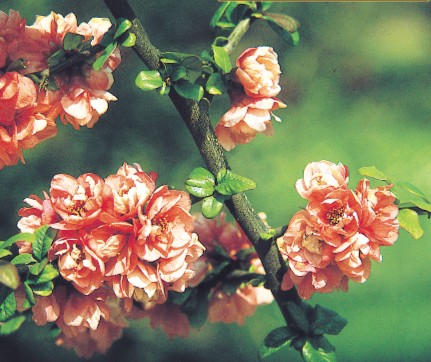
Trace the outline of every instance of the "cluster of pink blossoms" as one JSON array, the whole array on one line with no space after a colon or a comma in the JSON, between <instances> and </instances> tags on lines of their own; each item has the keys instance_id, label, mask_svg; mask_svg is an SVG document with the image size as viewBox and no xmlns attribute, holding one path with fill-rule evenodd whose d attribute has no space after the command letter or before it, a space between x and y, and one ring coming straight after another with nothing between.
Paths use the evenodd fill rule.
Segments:
<instances>
[{"instance_id":1,"label":"cluster of pink blossoms","mask_svg":"<svg viewBox=\"0 0 431 362\"><path fill-rule=\"evenodd\" d=\"M38 297L33 308L33 318L37 323L56 322L63 331L63 342L68 345L67 338L84 338L81 333L89 333L88 329L97 330L102 319L111 324L111 308L106 304L107 298L122 299L124 311L131 311L133 301L163 303L167 300L168 290L183 292L195 274L193 263L200 257L205 249L194 232L193 218L190 213L191 202L188 194L181 191L169 190L166 185L155 189L156 173L146 174L137 164L134 168L125 164L114 174L104 180L93 174L84 174L76 179L63 173L53 178L49 195L45 193L45 201L33 195L24 200L32 207L20 209L19 214L22 218L17 225L22 232L32 232L40 226L48 224L58 232L47 255L50 261L57 261L60 275L74 286L55 288L49 297ZM21 253L31 252L31 243L17 242Z\"/></svg>"},{"instance_id":2,"label":"cluster of pink blossoms","mask_svg":"<svg viewBox=\"0 0 431 362\"><path fill-rule=\"evenodd\" d=\"M25 26L25 19L21 19L19 12L11 10L9 16L0 10L0 169L7 165L15 165L19 158L24 163L22 149L31 149L43 141L56 135L58 130L55 120L58 115L64 124L71 123L77 130L81 126L93 127L100 115L106 112L109 102L117 99L108 92L113 83L112 71L121 63L120 53L117 48L99 71L94 71L91 65L84 62L70 70L66 70L54 75L60 90L53 91L34 83L27 75L31 73L39 72L49 68L48 59L63 47L63 39L67 33L81 34L87 40L92 37L91 45L97 45L112 24L106 19L94 18L88 23L77 24L77 19L73 13L65 17L52 13L46 17L39 16L32 26ZM15 68L14 63L23 59L27 69Z\"/></svg>"},{"instance_id":3,"label":"cluster of pink blossoms","mask_svg":"<svg viewBox=\"0 0 431 362\"><path fill-rule=\"evenodd\" d=\"M239 56L236 62L236 68L231 73L233 80L242 85L243 89L234 87L228 90L232 105L231 109L221 118L214 131L218 137L220 144L228 151L234 148L238 143L242 144L246 144L253 140L258 132L271 137L274 133L271 117L274 117L276 121L282 121L271 112L280 108L284 108L287 106L275 97L281 90L279 84L279 80L281 72L277 55L271 47L259 47L257 48L248 48Z\"/></svg>"},{"instance_id":4,"label":"cluster of pink blossoms","mask_svg":"<svg viewBox=\"0 0 431 362\"><path fill-rule=\"evenodd\" d=\"M205 246L206 250L203 256L194 263L196 274L194 278L188 282L190 287L197 287L220 263L220 257L215 250L217 246L221 247L226 254L230 256L233 260L237 260L237 251L251 249L252 245L240 227L225 221L225 214L221 212L220 216L211 220L207 219L201 214L194 214L194 231L198 234L200 242ZM212 289L210 293L207 318L210 323L222 322L227 324L235 322L240 325L245 324L245 318L254 314L258 305L270 304L273 300L272 292L262 286L254 287L250 284L246 286L239 286L234 293L228 294L223 288L223 284L219 281ZM188 337L190 328L186 314L182 313L180 306L173 304L156 305L152 303L147 303L141 316L149 317L151 328L161 327L170 338L177 336ZM256 252L251 252L243 262L253 273L265 274L264 270Z\"/></svg>"},{"instance_id":5,"label":"cluster of pink blossoms","mask_svg":"<svg viewBox=\"0 0 431 362\"><path fill-rule=\"evenodd\" d=\"M283 278L282 289L287 290L296 285L301 298L308 299L316 292L329 293L337 289L348 291L348 279L361 283L365 282L370 275L371 264L370 259L381 262L380 246L394 245L399 233L399 224L397 218L398 208L394 203L396 196L389 191L392 185L382 186L370 190L370 180L364 179L359 182L356 191L347 188L349 174L347 167L324 161L309 163L304 172L304 179L297 180L296 187L299 194L309 202L304 210L294 215L284 236L277 240L281 253L289 262L289 269Z\"/></svg>"}]
</instances>

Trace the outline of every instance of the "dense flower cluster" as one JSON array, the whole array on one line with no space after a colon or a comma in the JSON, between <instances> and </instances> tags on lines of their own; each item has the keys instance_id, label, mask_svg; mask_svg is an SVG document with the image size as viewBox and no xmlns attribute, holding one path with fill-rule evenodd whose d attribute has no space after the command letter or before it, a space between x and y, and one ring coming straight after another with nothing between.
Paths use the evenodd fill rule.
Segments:
<instances>
[{"instance_id":1,"label":"dense flower cluster","mask_svg":"<svg viewBox=\"0 0 431 362\"><path fill-rule=\"evenodd\" d=\"M219 217L212 219L207 219L201 214L194 214L194 231L198 234L200 242L205 246L206 250L203 256L194 263L196 275L189 283L189 287L198 287L222 262L217 248L221 248L231 259L233 263L238 262L245 270L264 275L264 270L256 252L252 251L240 261L237 256L238 251L251 249L252 245L240 227L225 221L225 214L221 213ZM270 304L274 300L271 292L262 286L254 287L250 285L239 285L235 291L226 292L223 287L224 282L219 280L215 282L210 291L207 318L210 323L222 322L227 324L235 322L240 325L245 324L245 318L254 314L258 305ZM187 337L190 331L190 327L186 314L182 313L180 306L173 304L156 305L155 303L145 303L145 310L142 315L150 318L150 327L155 328L159 325L171 339L176 336Z\"/></svg>"},{"instance_id":2,"label":"dense flower cluster","mask_svg":"<svg viewBox=\"0 0 431 362\"><path fill-rule=\"evenodd\" d=\"M113 323L106 302L107 298L122 299L125 311L131 311L133 300L144 302L165 303L170 289L182 293L195 274L193 263L203 254L204 248L193 231L193 218L190 212L191 202L188 194L181 191L169 190L166 185L155 189L156 173L144 173L139 165L131 166L124 164L115 175L111 175L104 180L93 174L84 174L76 179L63 173L53 178L49 194L44 193L45 201L33 195L25 200L31 207L21 209L18 214L22 217L18 224L21 232L33 232L38 226L48 224L58 232L48 253L48 260L57 263L62 278L73 284L67 289L54 288L52 296L37 298L33 311L35 321L42 324L55 320L64 333L62 339L65 345L82 339L88 342L88 338L78 333L89 333L86 328L96 330L103 317L104 328ZM31 243L17 242L21 253L32 252Z\"/></svg>"},{"instance_id":3,"label":"dense flower cluster","mask_svg":"<svg viewBox=\"0 0 431 362\"><path fill-rule=\"evenodd\" d=\"M11 10L8 15L0 11L0 169L7 165L15 165L19 158L24 163L22 149L30 149L48 138L54 137L57 133L56 117L60 116L61 121L65 124L70 123L77 129L81 126L93 127L100 115L106 112L109 102L117 99L108 92L113 83L112 72L121 61L120 53L117 48L99 71L94 71L91 64L82 63L53 75L59 88L55 90L34 83L27 75L49 68L48 59L62 48L65 35L69 33L80 34L87 40L93 37L91 45L98 44L111 25L108 19L95 18L78 26L74 13L64 17L53 12L47 17L39 16L32 26L25 26L25 19L21 19L19 12Z\"/></svg>"},{"instance_id":4,"label":"dense flower cluster","mask_svg":"<svg viewBox=\"0 0 431 362\"><path fill-rule=\"evenodd\" d=\"M272 112L280 108L284 108L287 106L275 97L281 90L279 84L279 80L281 72L277 55L271 47L259 47L257 48L248 48L239 56L236 62L236 68L231 72L233 81L241 84L243 89L233 87L228 91L232 105L231 109L221 118L214 131L218 137L220 144L228 151L234 148L238 143L243 144L249 143L259 132L267 136L272 136L274 133L271 117L280 122L280 118L276 117Z\"/></svg>"},{"instance_id":5,"label":"dense flower cluster","mask_svg":"<svg viewBox=\"0 0 431 362\"><path fill-rule=\"evenodd\" d=\"M398 208L394 203L396 196L389 191L392 185L382 186L370 190L370 182L366 179L361 180L355 190L347 189L349 170L340 163L338 165L325 161L310 163L305 169L304 178L297 181L296 188L300 195L308 201L306 209L295 214L289 224L288 229L282 238L277 239L281 253L289 262L289 271L285 274L282 285L282 290L287 290L296 285L301 298L309 299L314 292L329 293L336 289L347 291L349 279L361 283L366 281L370 275L371 264L370 259L381 262L380 246L393 245L398 237L399 225L397 218Z\"/></svg>"}]
</instances>

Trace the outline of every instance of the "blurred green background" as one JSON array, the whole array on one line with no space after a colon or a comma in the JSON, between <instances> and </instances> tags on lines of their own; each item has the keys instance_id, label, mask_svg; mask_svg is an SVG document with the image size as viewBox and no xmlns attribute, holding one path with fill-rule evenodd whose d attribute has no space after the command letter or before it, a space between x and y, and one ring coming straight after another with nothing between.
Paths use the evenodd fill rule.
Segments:
<instances>
[{"instance_id":1,"label":"blurred green background","mask_svg":"<svg viewBox=\"0 0 431 362\"><path fill-rule=\"evenodd\" d=\"M275 135L271 138L260 135L249 145L240 145L227 155L234 172L254 180L259 186L248 194L255 209L267 212L269 225L276 227L287 224L292 215L306 204L295 191L294 185L308 163L323 159L347 165L351 172L350 187L354 188L361 177L356 172L361 167L374 165L396 181L410 181L431 197L430 177L431 173L431 82L431 6L427 3L280 3L274 3L270 11L291 15L301 22L301 40L297 48L290 48L262 21L254 24L232 57L233 62L243 49L262 45L272 46L278 54L282 70L280 99L289 105L287 109L276 111L283 121L274 125ZM0 238L4 239L17 232L18 210L27 196L49 190L51 178L56 174L65 173L77 177L87 171L105 177L116 172L123 162L139 162L145 170L159 172L158 185L166 184L182 190L190 169L204 165L188 132L169 100L153 92L143 92L134 87L134 78L144 67L130 49L122 51L123 61L114 73L115 81L111 91L118 99L92 129L77 130L59 123L57 136L24 153L26 163L0 170ZM310 301L335 310L349 321L342 334L328 338L336 346L338 361L430 361L431 292L431 229L426 218L421 217L426 236L416 242L403 230L395 246L383 249L383 264L373 263L371 276L365 284L350 283L349 293L316 294ZM146 320L131 323L121 340L116 342L106 355L96 354L91 360L100 361L257 361L257 349L268 332L284 323L276 305L261 307L243 326L206 323L201 332L192 332L190 338L169 340L160 330L151 331ZM130 1L154 44L162 50L198 54L209 47L215 35L207 26L219 3L215 0L175 0L141 1ZM47 334L48 328L37 328L29 321L18 333L0 340L0 361L80 361L76 354L56 345ZM18 9L30 26L36 15L47 15L52 11L65 15L74 11L80 24L94 17L111 17L102 1L2 1L0 10ZM213 126L230 106L228 96L214 99L211 115ZM267 362L301 360L297 352L285 349L268 358Z\"/></svg>"}]
</instances>

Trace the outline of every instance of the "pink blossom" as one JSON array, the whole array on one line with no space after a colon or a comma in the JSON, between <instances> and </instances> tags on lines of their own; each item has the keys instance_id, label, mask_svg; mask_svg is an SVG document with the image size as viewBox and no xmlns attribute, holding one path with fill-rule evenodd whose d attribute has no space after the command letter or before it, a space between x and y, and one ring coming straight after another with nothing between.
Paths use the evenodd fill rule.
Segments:
<instances>
[{"instance_id":1,"label":"pink blossom","mask_svg":"<svg viewBox=\"0 0 431 362\"><path fill-rule=\"evenodd\" d=\"M321 197L321 194L326 194L339 188L346 189L348 184L349 176L348 168L340 163L337 165L327 161L320 161L308 164L304 171L304 179L297 180L295 187L301 197L310 201L317 197Z\"/></svg>"},{"instance_id":2,"label":"pink blossom","mask_svg":"<svg viewBox=\"0 0 431 362\"><path fill-rule=\"evenodd\" d=\"M271 47L258 47L256 48L249 48L243 51L236 61L236 65L238 68L236 69L234 79L238 80L244 87L245 93L251 97L275 97L280 91L279 80L281 72L278 62L278 57Z\"/></svg>"},{"instance_id":3,"label":"pink blossom","mask_svg":"<svg viewBox=\"0 0 431 362\"><path fill-rule=\"evenodd\" d=\"M276 98L252 98L243 93L239 90L231 90L229 94L232 104L231 108L220 120L215 129L215 133L217 136L221 145L228 151L234 148L238 143L242 144L246 144L253 140L259 132L267 136L272 136L274 133L271 117L280 123L281 119L274 115L272 112L280 108L284 108L287 106Z\"/></svg>"}]
</instances>

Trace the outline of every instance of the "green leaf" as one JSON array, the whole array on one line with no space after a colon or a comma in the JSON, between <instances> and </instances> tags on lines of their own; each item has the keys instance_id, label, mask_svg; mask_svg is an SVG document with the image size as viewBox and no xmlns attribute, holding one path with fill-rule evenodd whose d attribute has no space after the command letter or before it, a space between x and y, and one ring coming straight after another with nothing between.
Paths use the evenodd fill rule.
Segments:
<instances>
[{"instance_id":1,"label":"green leaf","mask_svg":"<svg viewBox=\"0 0 431 362\"><path fill-rule=\"evenodd\" d=\"M182 66L188 69L196 69L200 68L203 64L203 63L202 59L194 55L192 55L187 57L182 60Z\"/></svg>"},{"instance_id":2,"label":"green leaf","mask_svg":"<svg viewBox=\"0 0 431 362\"><path fill-rule=\"evenodd\" d=\"M209 171L201 167L200 168L196 168L190 173L189 178L186 182L186 187L189 192L193 195L199 197L204 197L212 195L214 191L215 178Z\"/></svg>"},{"instance_id":3,"label":"green leaf","mask_svg":"<svg viewBox=\"0 0 431 362\"><path fill-rule=\"evenodd\" d=\"M141 89L145 91L147 91L155 89L161 87L164 83L160 74L158 71L141 71L138 75L135 81L136 86Z\"/></svg>"},{"instance_id":4,"label":"green leaf","mask_svg":"<svg viewBox=\"0 0 431 362\"><path fill-rule=\"evenodd\" d=\"M308 341L316 351L320 349L328 353L335 351L335 347L329 342L327 338L322 335L313 336L309 337Z\"/></svg>"},{"instance_id":5,"label":"green leaf","mask_svg":"<svg viewBox=\"0 0 431 362\"><path fill-rule=\"evenodd\" d=\"M193 288L189 287L190 288L186 288L184 292L169 291L168 297L171 302L177 305L181 305L182 304L188 299L191 294L193 290Z\"/></svg>"},{"instance_id":6,"label":"green leaf","mask_svg":"<svg viewBox=\"0 0 431 362\"><path fill-rule=\"evenodd\" d=\"M264 240L270 240L276 233L275 229L271 229L267 232L269 233L260 233L260 238Z\"/></svg>"},{"instance_id":7,"label":"green leaf","mask_svg":"<svg viewBox=\"0 0 431 362\"><path fill-rule=\"evenodd\" d=\"M26 317L22 315L9 320L2 325L0 330L0 334L3 335L7 335L12 333L19 329L23 322L25 321Z\"/></svg>"},{"instance_id":8,"label":"green leaf","mask_svg":"<svg viewBox=\"0 0 431 362\"><path fill-rule=\"evenodd\" d=\"M28 284L29 283L25 282L23 284L25 289L26 295L26 300L28 300L33 307L35 304L35 300L33 292L31 288Z\"/></svg>"},{"instance_id":9,"label":"green leaf","mask_svg":"<svg viewBox=\"0 0 431 362\"><path fill-rule=\"evenodd\" d=\"M32 285L45 283L46 282L50 281L55 278L59 275L59 273L51 264L47 264L43 270L39 275L35 276L30 276L28 280L28 283Z\"/></svg>"},{"instance_id":10,"label":"green leaf","mask_svg":"<svg viewBox=\"0 0 431 362\"><path fill-rule=\"evenodd\" d=\"M4 321L14 315L17 307L15 296L13 291L11 291L7 296L4 301L0 307L0 321Z\"/></svg>"},{"instance_id":11,"label":"green leaf","mask_svg":"<svg viewBox=\"0 0 431 362\"><path fill-rule=\"evenodd\" d=\"M85 40L85 37L81 35L73 33L66 33L66 34L63 39L63 49L67 51L74 50L76 50L81 43Z\"/></svg>"},{"instance_id":12,"label":"green leaf","mask_svg":"<svg viewBox=\"0 0 431 362\"><path fill-rule=\"evenodd\" d=\"M87 51L89 51L92 46L91 43L94 38L92 35L90 38L78 45L77 50L80 53ZM95 58L95 55L94 56ZM87 63L87 60L86 61Z\"/></svg>"},{"instance_id":13,"label":"green leaf","mask_svg":"<svg viewBox=\"0 0 431 362\"><path fill-rule=\"evenodd\" d=\"M305 362L336 362L337 360L334 352L328 353L321 349L315 350L317 349L314 349L310 342L307 341L304 345L302 351L302 355Z\"/></svg>"},{"instance_id":14,"label":"green leaf","mask_svg":"<svg viewBox=\"0 0 431 362\"><path fill-rule=\"evenodd\" d=\"M220 194L228 196L242 192L252 189L256 188L256 183L253 181L244 177L235 174L229 170L223 169L218 172L217 177L217 186L215 186L215 190L219 192Z\"/></svg>"},{"instance_id":15,"label":"green leaf","mask_svg":"<svg viewBox=\"0 0 431 362\"><path fill-rule=\"evenodd\" d=\"M60 88L56 80L53 76L49 76L48 78L47 76L47 84L46 88L49 90L53 91L57 91L61 89Z\"/></svg>"},{"instance_id":16,"label":"green leaf","mask_svg":"<svg viewBox=\"0 0 431 362\"><path fill-rule=\"evenodd\" d=\"M105 63L114 51L117 46L117 42L113 42L108 45L102 53L96 60L93 64L93 69L96 71L100 70L104 65Z\"/></svg>"},{"instance_id":17,"label":"green leaf","mask_svg":"<svg viewBox=\"0 0 431 362\"><path fill-rule=\"evenodd\" d=\"M398 205L399 209L409 208L413 208L416 207L425 211L428 213L431 213L431 204L419 200L417 201L409 200L411 201L403 202Z\"/></svg>"},{"instance_id":18,"label":"green leaf","mask_svg":"<svg viewBox=\"0 0 431 362\"><path fill-rule=\"evenodd\" d=\"M36 263L30 266L29 269L30 274L35 275L39 275L48 263L49 262L48 258L44 258L40 263Z\"/></svg>"},{"instance_id":19,"label":"green leaf","mask_svg":"<svg viewBox=\"0 0 431 362\"><path fill-rule=\"evenodd\" d=\"M293 330L290 326L285 326L281 327L275 329L268 334L259 349L259 360L263 358L267 357L274 353L283 347L289 344L293 337L297 336L297 331Z\"/></svg>"},{"instance_id":20,"label":"green leaf","mask_svg":"<svg viewBox=\"0 0 431 362\"><path fill-rule=\"evenodd\" d=\"M303 306L302 308L293 302L287 302L287 306L288 308L289 314L291 317L295 326L306 334L308 335L310 332L310 326L305 308ZM301 304L306 304L303 302L301 302Z\"/></svg>"},{"instance_id":21,"label":"green leaf","mask_svg":"<svg viewBox=\"0 0 431 362\"><path fill-rule=\"evenodd\" d=\"M18 72L27 68L27 66L23 63L27 60L23 58L21 58L16 60L15 60L8 64L7 68L6 68L5 72Z\"/></svg>"},{"instance_id":22,"label":"green leaf","mask_svg":"<svg viewBox=\"0 0 431 362\"><path fill-rule=\"evenodd\" d=\"M11 263L15 265L25 265L36 261L32 256L31 254L25 253L26 254L21 254L17 256L11 260Z\"/></svg>"},{"instance_id":23,"label":"green leaf","mask_svg":"<svg viewBox=\"0 0 431 362\"><path fill-rule=\"evenodd\" d=\"M267 20L269 25L271 29L283 39L288 44L293 47L299 44L299 32L296 32L292 33L288 30L279 25L276 21L269 17L265 16L261 17Z\"/></svg>"},{"instance_id":24,"label":"green leaf","mask_svg":"<svg viewBox=\"0 0 431 362\"><path fill-rule=\"evenodd\" d=\"M412 184L408 182L401 182L403 181L399 182L398 181L397 185L418 196L425 200L427 203L431 203L429 200L422 191L420 191L417 187Z\"/></svg>"},{"instance_id":25,"label":"green leaf","mask_svg":"<svg viewBox=\"0 0 431 362\"><path fill-rule=\"evenodd\" d=\"M254 287L257 287L264 286L267 280L265 275L260 275L260 276L256 278L251 280L249 283L250 284Z\"/></svg>"},{"instance_id":26,"label":"green leaf","mask_svg":"<svg viewBox=\"0 0 431 362\"><path fill-rule=\"evenodd\" d=\"M129 20L122 18L120 18L116 20L116 32L114 36L114 39L118 38L120 36L126 32L127 30L131 28L132 24L133 23Z\"/></svg>"},{"instance_id":27,"label":"green leaf","mask_svg":"<svg viewBox=\"0 0 431 362\"><path fill-rule=\"evenodd\" d=\"M17 269L13 264L8 262L2 261L0 261L0 282L10 288L15 289L18 287L19 281L19 277Z\"/></svg>"},{"instance_id":28,"label":"green leaf","mask_svg":"<svg viewBox=\"0 0 431 362\"><path fill-rule=\"evenodd\" d=\"M37 261L41 261L43 257L47 254L50 248L56 233L56 230L50 228L49 225L43 225L34 231L35 240L32 245L33 250L33 254Z\"/></svg>"},{"instance_id":29,"label":"green leaf","mask_svg":"<svg viewBox=\"0 0 431 362\"><path fill-rule=\"evenodd\" d=\"M52 338L55 338L59 336L62 331L62 329L57 327L53 327L49 332L49 336Z\"/></svg>"},{"instance_id":30,"label":"green leaf","mask_svg":"<svg viewBox=\"0 0 431 362\"><path fill-rule=\"evenodd\" d=\"M217 22L216 26L222 28L222 29L233 28L235 27L235 24L231 22Z\"/></svg>"},{"instance_id":31,"label":"green leaf","mask_svg":"<svg viewBox=\"0 0 431 362\"><path fill-rule=\"evenodd\" d=\"M9 250L5 249L1 249L0 252L0 258L2 258L6 256L12 255L12 251L11 253Z\"/></svg>"},{"instance_id":32,"label":"green leaf","mask_svg":"<svg viewBox=\"0 0 431 362\"><path fill-rule=\"evenodd\" d=\"M385 174L378 170L375 166L370 166L372 167L363 167L358 170L358 172L359 174L364 176L373 178L379 180L387 182L389 184L391 184L391 181Z\"/></svg>"},{"instance_id":33,"label":"green leaf","mask_svg":"<svg viewBox=\"0 0 431 362\"><path fill-rule=\"evenodd\" d=\"M202 327L205 322L207 318L208 312L208 295L210 291L210 287L203 286L202 283L200 287L192 288L189 298L185 302L181 308L181 312L186 314L188 318L189 323L193 328L198 329Z\"/></svg>"},{"instance_id":34,"label":"green leaf","mask_svg":"<svg viewBox=\"0 0 431 362\"><path fill-rule=\"evenodd\" d=\"M289 16L284 14L270 13L265 13L263 17L264 19L269 20L269 18L274 22L280 27L286 30L291 34L296 32L299 30L300 26L299 22L295 19Z\"/></svg>"},{"instance_id":35,"label":"green leaf","mask_svg":"<svg viewBox=\"0 0 431 362\"><path fill-rule=\"evenodd\" d=\"M170 91L170 86L169 86L165 83L163 83L162 87L161 87L156 90L160 93L158 94L164 95L168 95Z\"/></svg>"},{"instance_id":36,"label":"green leaf","mask_svg":"<svg viewBox=\"0 0 431 362\"><path fill-rule=\"evenodd\" d=\"M271 6L273 2L267 1L265 2L261 2L262 7L261 11L265 11Z\"/></svg>"},{"instance_id":37,"label":"green leaf","mask_svg":"<svg viewBox=\"0 0 431 362\"><path fill-rule=\"evenodd\" d=\"M176 66L175 65L174 70L171 76L172 81L177 82L175 81L189 77L189 73L185 67L181 66Z\"/></svg>"},{"instance_id":38,"label":"green leaf","mask_svg":"<svg viewBox=\"0 0 431 362\"><path fill-rule=\"evenodd\" d=\"M49 67L52 67L66 60L65 56L66 54L65 50L61 49L55 53L48 59L48 63Z\"/></svg>"},{"instance_id":39,"label":"green leaf","mask_svg":"<svg viewBox=\"0 0 431 362\"><path fill-rule=\"evenodd\" d=\"M216 95L220 95L226 92L227 90L227 86L222 75L219 73L213 73L209 78L206 85L206 90L211 94Z\"/></svg>"},{"instance_id":40,"label":"green leaf","mask_svg":"<svg viewBox=\"0 0 431 362\"><path fill-rule=\"evenodd\" d=\"M51 294L54 287L52 281L49 281L45 283L32 285L31 290L32 288L33 293L40 296L48 296Z\"/></svg>"},{"instance_id":41,"label":"green leaf","mask_svg":"<svg viewBox=\"0 0 431 362\"><path fill-rule=\"evenodd\" d=\"M124 47L133 47L136 43L136 35L133 33L129 32L120 37L119 44Z\"/></svg>"},{"instance_id":42,"label":"green leaf","mask_svg":"<svg viewBox=\"0 0 431 362\"><path fill-rule=\"evenodd\" d=\"M225 11L228 7L230 2L224 2L216 11L214 15L211 20L210 24L211 28L215 28L217 23L222 17Z\"/></svg>"},{"instance_id":43,"label":"green leaf","mask_svg":"<svg viewBox=\"0 0 431 362\"><path fill-rule=\"evenodd\" d=\"M107 47L112 43L114 43L114 38L116 31L115 27L113 26L111 26L108 30L103 36L99 43L102 46Z\"/></svg>"},{"instance_id":44,"label":"green leaf","mask_svg":"<svg viewBox=\"0 0 431 362\"><path fill-rule=\"evenodd\" d=\"M214 54L214 59L217 65L222 69L224 73L229 73L232 69L232 67L230 59L228 54L225 49L225 48L212 45L212 47Z\"/></svg>"},{"instance_id":45,"label":"green leaf","mask_svg":"<svg viewBox=\"0 0 431 362\"><path fill-rule=\"evenodd\" d=\"M204 198L202 205L202 213L205 218L211 219L217 216L220 212L223 206L226 199L226 197L216 192L213 192L215 193L211 196Z\"/></svg>"},{"instance_id":46,"label":"green leaf","mask_svg":"<svg viewBox=\"0 0 431 362\"><path fill-rule=\"evenodd\" d=\"M19 241L26 241L32 243L34 242L35 238L35 236L31 233L22 233L15 235L6 240L7 241L0 242L0 249L3 249L10 246L16 242Z\"/></svg>"},{"instance_id":47,"label":"green leaf","mask_svg":"<svg viewBox=\"0 0 431 362\"><path fill-rule=\"evenodd\" d=\"M419 221L419 217L416 211L409 209L401 209L398 214L397 218L401 227L411 234L414 239L416 240L422 237L424 232L420 225Z\"/></svg>"},{"instance_id":48,"label":"green leaf","mask_svg":"<svg viewBox=\"0 0 431 362\"><path fill-rule=\"evenodd\" d=\"M241 260L245 260L252 254L256 252L255 248L250 248L246 249L241 249L235 254L236 258L240 259Z\"/></svg>"},{"instance_id":49,"label":"green leaf","mask_svg":"<svg viewBox=\"0 0 431 362\"><path fill-rule=\"evenodd\" d=\"M347 325L347 320L338 315L335 311L322 307L317 304L311 314L310 322L311 324L310 328L313 334L317 335L321 334L325 334L336 335L340 333L343 328Z\"/></svg>"},{"instance_id":50,"label":"green leaf","mask_svg":"<svg viewBox=\"0 0 431 362\"><path fill-rule=\"evenodd\" d=\"M184 80L179 80L181 81L176 82L173 86L176 92L181 96L188 99L192 99L198 102L202 99L204 94L204 90L202 86L193 84L189 82Z\"/></svg>"}]
</instances>

